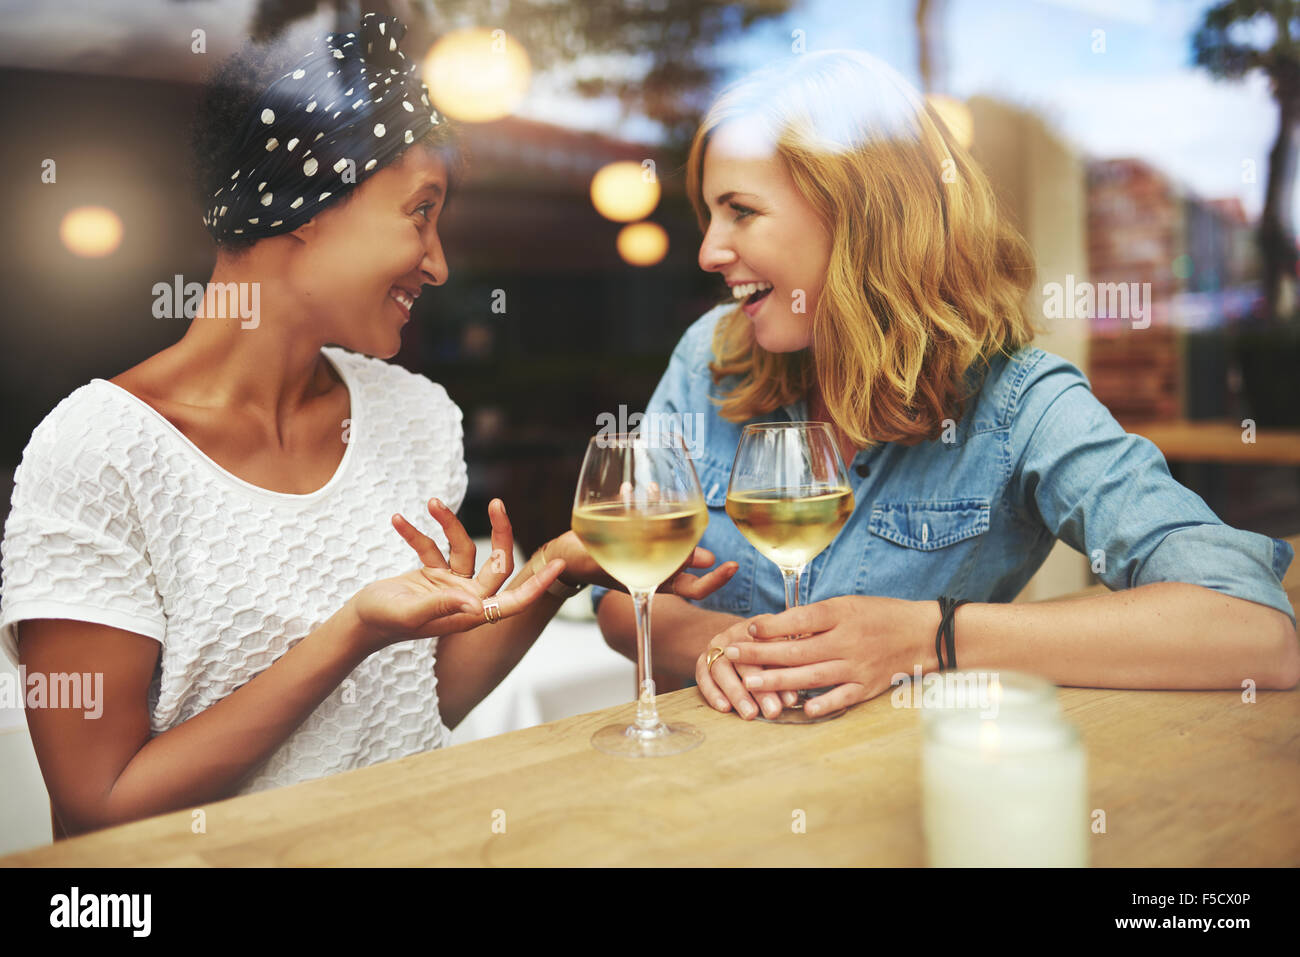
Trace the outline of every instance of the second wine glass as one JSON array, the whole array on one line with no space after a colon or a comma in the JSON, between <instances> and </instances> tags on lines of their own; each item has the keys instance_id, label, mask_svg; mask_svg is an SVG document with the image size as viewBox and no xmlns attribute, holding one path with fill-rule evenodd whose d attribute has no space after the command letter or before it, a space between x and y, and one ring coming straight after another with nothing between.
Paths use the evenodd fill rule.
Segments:
<instances>
[{"instance_id":1,"label":"second wine glass","mask_svg":"<svg viewBox=\"0 0 1300 957\"><path fill-rule=\"evenodd\" d=\"M822 422L756 423L745 427L735 457L726 500L726 511L742 534L764 556L775 563L782 572L787 610L799 606L802 575L807 565L831 543L854 510L855 499L829 424ZM846 708L813 718L803 713L803 702L831 689L801 689L798 704L785 707L773 721L780 723L810 723L840 716Z\"/></svg>"}]
</instances>

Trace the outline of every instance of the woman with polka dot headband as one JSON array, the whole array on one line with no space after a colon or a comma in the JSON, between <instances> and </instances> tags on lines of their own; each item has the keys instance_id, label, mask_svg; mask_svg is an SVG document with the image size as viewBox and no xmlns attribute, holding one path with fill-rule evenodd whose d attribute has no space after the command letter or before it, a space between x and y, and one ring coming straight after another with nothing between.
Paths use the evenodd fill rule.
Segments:
<instances>
[{"instance_id":1,"label":"woman with polka dot headband","mask_svg":"<svg viewBox=\"0 0 1300 957\"><path fill-rule=\"evenodd\" d=\"M29 672L100 676L79 707L29 707L27 716L59 837L443 747L452 728L517 664L565 598L587 583L611 584L570 532L544 545L513 578L513 538L503 502L490 503L493 554L476 573L475 549L455 515L467 487L460 411L440 385L390 364L415 297L448 278L437 221L462 167L453 130L433 108L413 62L398 49L406 29L395 18L366 14L355 33L331 34L260 89L226 81L248 61L237 58L208 86L195 126L196 178L205 190L203 220L219 250L203 303L181 340L110 380L96 379L67 396L35 429L18 470L3 545L0 646ZM213 290L258 289L259 321L244 324L212 310ZM699 578L682 573L673 585L685 597L703 597L724 584L736 568L729 563ZM401 514L426 505L436 528L420 531ZM714 557L697 550L691 567L709 567Z\"/></svg>"}]
</instances>

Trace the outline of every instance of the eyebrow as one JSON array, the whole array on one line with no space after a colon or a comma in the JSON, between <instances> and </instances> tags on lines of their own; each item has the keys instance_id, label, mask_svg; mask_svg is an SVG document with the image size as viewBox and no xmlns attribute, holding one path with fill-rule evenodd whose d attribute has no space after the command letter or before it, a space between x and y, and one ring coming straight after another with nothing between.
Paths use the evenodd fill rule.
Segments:
<instances>
[{"instance_id":1,"label":"eyebrow","mask_svg":"<svg viewBox=\"0 0 1300 957\"><path fill-rule=\"evenodd\" d=\"M444 184L440 181L429 181L420 185L412 192L411 196L413 197L426 190L432 190L436 195L441 196L445 191Z\"/></svg>"},{"instance_id":2,"label":"eyebrow","mask_svg":"<svg viewBox=\"0 0 1300 957\"><path fill-rule=\"evenodd\" d=\"M720 205L724 205L736 196L745 196L758 198L756 194L733 190L720 195L715 200L715 204Z\"/></svg>"}]
</instances>

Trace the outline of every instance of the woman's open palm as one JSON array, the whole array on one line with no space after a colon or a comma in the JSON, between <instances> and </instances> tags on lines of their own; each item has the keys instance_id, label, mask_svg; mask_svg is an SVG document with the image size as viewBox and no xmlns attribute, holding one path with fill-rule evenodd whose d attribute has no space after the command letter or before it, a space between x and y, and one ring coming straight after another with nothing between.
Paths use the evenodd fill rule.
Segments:
<instances>
[{"instance_id":1,"label":"woman's open palm","mask_svg":"<svg viewBox=\"0 0 1300 957\"><path fill-rule=\"evenodd\" d=\"M476 549L457 517L439 499L430 500L428 510L444 529L449 545L450 559L444 558L436 543L399 515L393 515L393 526L419 557L422 567L366 586L352 599L357 615L378 648L396 641L444 635L468 630L486 623L483 600L496 594L514 570L512 530L503 503L495 498L490 504L492 556L474 576ZM517 587L497 595L501 619L518 614L539 597L565 567L563 560L555 560Z\"/></svg>"}]
</instances>

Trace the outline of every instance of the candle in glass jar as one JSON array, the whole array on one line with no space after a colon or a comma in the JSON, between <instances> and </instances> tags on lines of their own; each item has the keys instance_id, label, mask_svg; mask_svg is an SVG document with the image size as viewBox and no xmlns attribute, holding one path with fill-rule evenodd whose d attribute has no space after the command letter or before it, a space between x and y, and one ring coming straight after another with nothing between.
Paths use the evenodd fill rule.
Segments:
<instances>
[{"instance_id":1,"label":"candle in glass jar","mask_svg":"<svg viewBox=\"0 0 1300 957\"><path fill-rule=\"evenodd\" d=\"M1086 759L1075 729L1058 716L1045 715L1040 711L1003 712L996 718L984 718L974 709L933 714L927 723L922 757L923 817L929 864L938 867L979 866L1087 866L1088 858Z\"/></svg>"}]
</instances>

